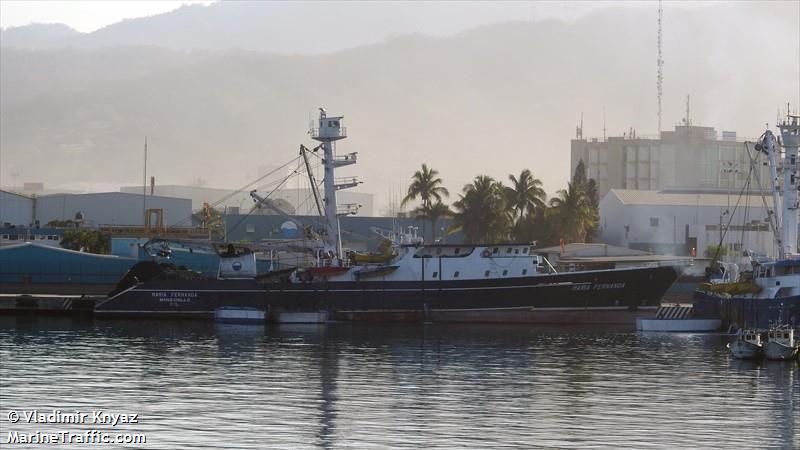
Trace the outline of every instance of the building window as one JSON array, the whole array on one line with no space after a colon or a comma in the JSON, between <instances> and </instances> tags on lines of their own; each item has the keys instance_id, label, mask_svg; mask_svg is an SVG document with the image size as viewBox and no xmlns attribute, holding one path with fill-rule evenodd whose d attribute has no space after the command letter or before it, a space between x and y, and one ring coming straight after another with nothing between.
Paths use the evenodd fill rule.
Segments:
<instances>
[{"instance_id":1,"label":"building window","mask_svg":"<svg viewBox=\"0 0 800 450\"><path fill-rule=\"evenodd\" d=\"M456 271L454 274L453 278L454 276L454 278L458 278L460 273L458 272L460 271Z\"/></svg>"},{"instance_id":2,"label":"building window","mask_svg":"<svg viewBox=\"0 0 800 450\"><path fill-rule=\"evenodd\" d=\"M650 220L650 226L653 227L658 227L659 225L659 219L656 217L651 217Z\"/></svg>"}]
</instances>

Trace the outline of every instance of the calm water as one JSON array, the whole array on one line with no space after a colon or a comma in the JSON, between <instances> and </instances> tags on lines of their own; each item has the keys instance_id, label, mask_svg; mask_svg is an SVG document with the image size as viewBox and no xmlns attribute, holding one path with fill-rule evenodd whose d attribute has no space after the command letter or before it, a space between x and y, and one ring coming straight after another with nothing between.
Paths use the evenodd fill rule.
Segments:
<instances>
[{"instance_id":1,"label":"calm water","mask_svg":"<svg viewBox=\"0 0 800 450\"><path fill-rule=\"evenodd\" d=\"M561 448L800 448L800 371L795 363L758 364L730 360L723 335L681 335L545 330L528 326L427 325L377 326L352 325L256 327L195 323L94 321L0 318L0 446L5 448L8 431L28 432L91 428L144 434L148 442L142 448L449 448L552 447ZM8 411L98 410L139 415L138 425L103 426L8 423Z\"/></svg>"}]
</instances>

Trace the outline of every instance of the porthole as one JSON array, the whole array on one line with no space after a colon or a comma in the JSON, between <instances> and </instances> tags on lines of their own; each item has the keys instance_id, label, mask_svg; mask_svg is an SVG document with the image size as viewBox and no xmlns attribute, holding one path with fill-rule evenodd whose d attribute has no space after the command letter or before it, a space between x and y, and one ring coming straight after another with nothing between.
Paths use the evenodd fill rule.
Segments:
<instances>
[{"instance_id":1,"label":"porthole","mask_svg":"<svg viewBox=\"0 0 800 450\"><path fill-rule=\"evenodd\" d=\"M453 278L454 276L454 278L458 278L460 273L458 272L460 271L456 271L454 274Z\"/></svg>"},{"instance_id":2,"label":"porthole","mask_svg":"<svg viewBox=\"0 0 800 450\"><path fill-rule=\"evenodd\" d=\"M488 271L487 269L484 274L486 276L484 277L489 277L490 273L489 269Z\"/></svg>"},{"instance_id":3,"label":"porthole","mask_svg":"<svg viewBox=\"0 0 800 450\"><path fill-rule=\"evenodd\" d=\"M508 272L507 268L506 270L503 270L502 275L505 276L506 276Z\"/></svg>"},{"instance_id":4,"label":"porthole","mask_svg":"<svg viewBox=\"0 0 800 450\"><path fill-rule=\"evenodd\" d=\"M438 274L438 272L434 272L433 271L432 278L437 278Z\"/></svg>"},{"instance_id":5,"label":"porthole","mask_svg":"<svg viewBox=\"0 0 800 450\"><path fill-rule=\"evenodd\" d=\"M523 269L522 272L522 274L523 276L527 274L527 269Z\"/></svg>"}]
</instances>

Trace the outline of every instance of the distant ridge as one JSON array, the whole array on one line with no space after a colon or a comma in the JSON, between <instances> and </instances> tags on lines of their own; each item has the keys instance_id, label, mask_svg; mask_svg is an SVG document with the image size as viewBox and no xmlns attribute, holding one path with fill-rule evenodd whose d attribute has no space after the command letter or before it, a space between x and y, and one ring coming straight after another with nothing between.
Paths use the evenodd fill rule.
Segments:
<instances>
[{"instance_id":1,"label":"distant ridge","mask_svg":"<svg viewBox=\"0 0 800 450\"><path fill-rule=\"evenodd\" d=\"M13 27L0 31L0 44L3 47L14 47L24 49L46 49L64 47L66 43L77 38L83 34L66 25L60 24L32 24L27 26Z\"/></svg>"},{"instance_id":2,"label":"distant ridge","mask_svg":"<svg viewBox=\"0 0 800 450\"><path fill-rule=\"evenodd\" d=\"M542 179L549 194L562 187L569 175L569 141L582 111L585 117L584 137L602 136L602 110L606 106L608 135L620 135L633 126L639 135L656 134L655 12L644 9L600 10L572 23L557 21L497 23L449 36L404 35L324 55L281 55L255 50L179 50L145 45L89 48L53 48L33 51L5 45L0 53L0 141L3 155L2 177L16 171L51 185L72 182L136 184L141 178L141 148L145 134L150 142L149 166L158 183L179 184L201 177L220 187L235 188L258 176L258 165L281 164L296 156L298 144L306 142L307 119L320 105L345 116L350 136L341 148L359 152L363 190L381 195L391 182L400 186L423 161L438 169L451 191L457 192L479 172L503 179L525 166ZM800 33L798 24L756 9L732 8L710 20L706 10L665 10L664 125L667 130L683 116L685 95L691 93L694 123L738 132L741 136L758 136L765 120L774 119L776 109L789 101L800 104L800 55L800 39L787 39ZM195 29L198 46L212 38L190 24L217 4L117 24L79 38L104 39L107 44L138 41L133 38L113 40L125 26L137 30L182 18L185 28L173 27L177 37ZM292 33L307 33L313 41L331 36L295 25ZM243 26L239 39L262 40ZM757 61L773 61L768 71ZM268 30L288 37L287 30Z\"/></svg>"}]
</instances>

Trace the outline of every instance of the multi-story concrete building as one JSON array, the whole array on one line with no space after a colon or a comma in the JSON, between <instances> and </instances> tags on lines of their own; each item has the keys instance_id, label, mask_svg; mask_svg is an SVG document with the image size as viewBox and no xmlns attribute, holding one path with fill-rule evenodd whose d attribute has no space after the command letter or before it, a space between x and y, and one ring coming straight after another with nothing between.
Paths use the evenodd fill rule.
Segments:
<instances>
[{"instance_id":1,"label":"multi-story concrete building","mask_svg":"<svg viewBox=\"0 0 800 450\"><path fill-rule=\"evenodd\" d=\"M750 144L738 139L735 132L722 131L719 135L713 127L690 126L675 126L674 131L663 131L660 137L641 137L632 132L619 137L610 137L604 140L579 138L571 140L571 170L573 172L581 159L587 167L587 177L596 179L600 199L612 189L641 190L661 190L671 188L688 188L726 191L739 189L746 183L750 167L750 155L755 157L757 153ZM769 175L767 166L760 165L759 175L763 186L769 185ZM758 188L754 182L750 186Z\"/></svg>"}]
</instances>

